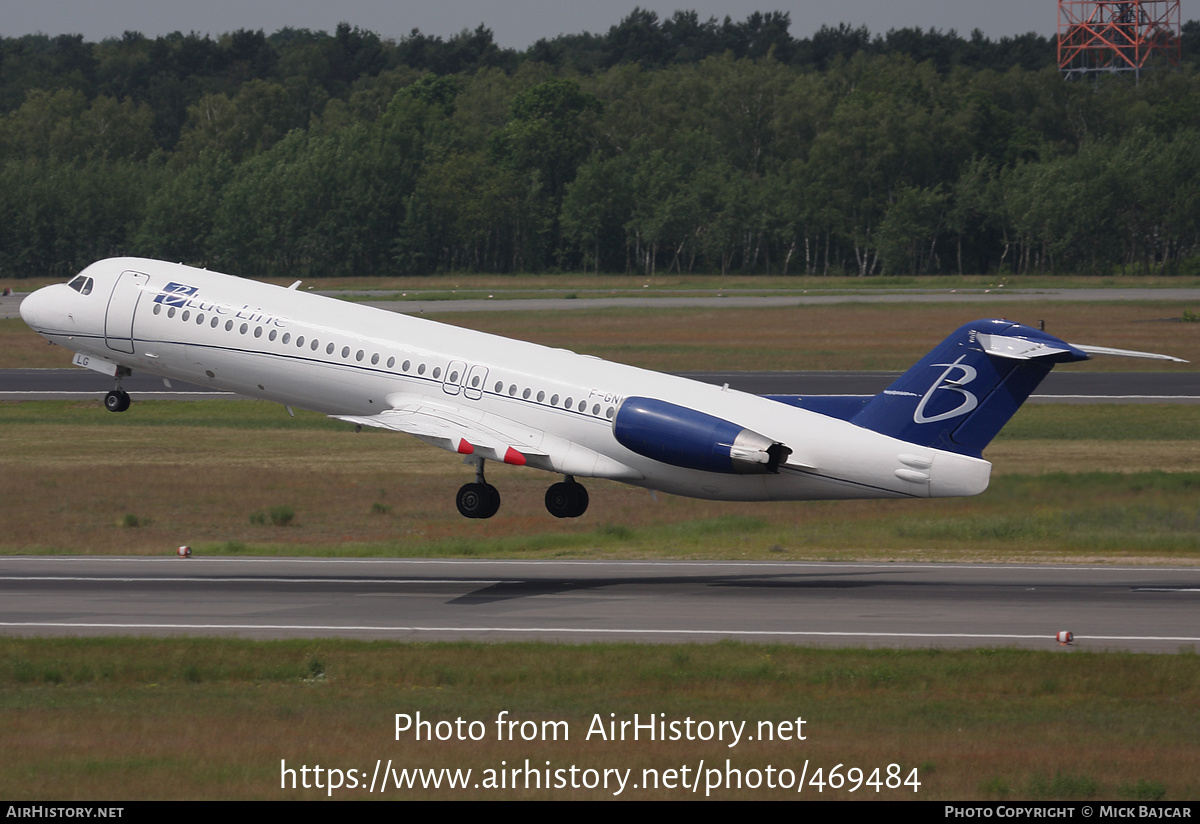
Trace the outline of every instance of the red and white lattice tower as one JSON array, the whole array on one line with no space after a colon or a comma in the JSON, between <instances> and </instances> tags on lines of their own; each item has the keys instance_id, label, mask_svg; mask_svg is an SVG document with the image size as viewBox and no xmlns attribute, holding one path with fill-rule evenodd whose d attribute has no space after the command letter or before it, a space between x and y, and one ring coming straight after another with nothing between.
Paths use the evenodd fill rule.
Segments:
<instances>
[{"instance_id":1,"label":"red and white lattice tower","mask_svg":"<svg viewBox=\"0 0 1200 824\"><path fill-rule=\"evenodd\" d=\"M1069 78L1099 73L1131 72L1139 79L1143 69L1152 65L1165 64L1178 67L1181 54L1181 19L1180 0L1058 0L1058 64L1061 72Z\"/></svg>"}]
</instances>

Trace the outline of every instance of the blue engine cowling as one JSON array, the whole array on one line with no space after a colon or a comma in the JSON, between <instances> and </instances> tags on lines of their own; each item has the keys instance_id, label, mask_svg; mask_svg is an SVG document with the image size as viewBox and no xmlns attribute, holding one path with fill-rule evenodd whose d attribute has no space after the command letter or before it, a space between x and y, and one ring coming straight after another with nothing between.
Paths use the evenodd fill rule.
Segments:
<instances>
[{"instance_id":1,"label":"blue engine cowling","mask_svg":"<svg viewBox=\"0 0 1200 824\"><path fill-rule=\"evenodd\" d=\"M761 473L777 473L780 465L792 453L789 448L764 436L726 420L685 407L645 397L629 397L622 402L613 420L613 431L618 442L632 451L651 459L676 466L711 472L742 474Z\"/></svg>"}]
</instances>

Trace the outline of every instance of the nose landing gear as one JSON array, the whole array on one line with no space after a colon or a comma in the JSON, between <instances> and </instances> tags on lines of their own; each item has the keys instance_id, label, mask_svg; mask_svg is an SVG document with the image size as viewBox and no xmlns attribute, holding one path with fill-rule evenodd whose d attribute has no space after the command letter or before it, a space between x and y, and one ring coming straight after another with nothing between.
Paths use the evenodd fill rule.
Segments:
<instances>
[{"instance_id":1,"label":"nose landing gear","mask_svg":"<svg viewBox=\"0 0 1200 824\"><path fill-rule=\"evenodd\" d=\"M131 404L130 394L118 388L108 392L105 397L104 402L105 408L111 412L122 412L128 410Z\"/></svg>"}]
</instances>

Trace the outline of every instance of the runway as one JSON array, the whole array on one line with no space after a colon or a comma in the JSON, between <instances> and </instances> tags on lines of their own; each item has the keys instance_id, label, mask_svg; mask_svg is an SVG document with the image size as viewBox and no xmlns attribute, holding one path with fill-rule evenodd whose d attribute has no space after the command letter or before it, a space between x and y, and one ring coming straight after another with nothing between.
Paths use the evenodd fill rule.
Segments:
<instances>
[{"instance_id":1,"label":"runway","mask_svg":"<svg viewBox=\"0 0 1200 824\"><path fill-rule=\"evenodd\" d=\"M1077 403L1200 403L1200 372L1079 372L1059 371L1049 374L1032 397L1030 402ZM838 395L872 396L884 390L902 373L896 372L695 372L677 373L689 378L718 385L727 383L734 389L755 394ZM90 370L74 368L70 369L0 369L0 400L68 400L86 398L100 399L112 386L112 378ZM135 400L156 399L192 400L215 397L237 398L234 394L174 381L168 386L160 379L139 372L121 382Z\"/></svg>"},{"instance_id":2,"label":"runway","mask_svg":"<svg viewBox=\"0 0 1200 824\"><path fill-rule=\"evenodd\" d=\"M259 638L330 637L406 640L709 642L722 639L829 646L937 647L1007 646L1051 650L1176 652L1200 643L1200 569L1123 567L868 563L746 563L711 561L610 562L365 559L0 557L0 633L30 635L211 635ZM1054 634L1067 629L1075 634L1073 647L1058 646Z\"/></svg>"}]
</instances>

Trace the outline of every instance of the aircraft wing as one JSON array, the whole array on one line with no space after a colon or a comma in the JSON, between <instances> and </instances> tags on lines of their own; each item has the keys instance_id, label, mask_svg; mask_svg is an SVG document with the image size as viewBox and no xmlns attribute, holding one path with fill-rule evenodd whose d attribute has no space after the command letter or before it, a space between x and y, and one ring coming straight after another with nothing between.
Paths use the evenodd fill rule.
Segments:
<instances>
[{"instance_id":1,"label":"aircraft wing","mask_svg":"<svg viewBox=\"0 0 1200 824\"><path fill-rule=\"evenodd\" d=\"M524 466L530 459L549 457L540 448L544 435L542 431L493 414L478 412L418 395L393 396L387 398L393 407L374 416L330 416L343 421L402 432L444 449L466 455L476 455L490 460Z\"/></svg>"},{"instance_id":2,"label":"aircraft wing","mask_svg":"<svg viewBox=\"0 0 1200 824\"><path fill-rule=\"evenodd\" d=\"M620 462L577 443L509 418L417 394L397 393L386 398L391 408L379 414L370 416L335 415L330 417L352 423L397 431L412 435L430 444L450 451L514 465L526 465L567 475L632 480L643 478L641 473Z\"/></svg>"}]
</instances>

